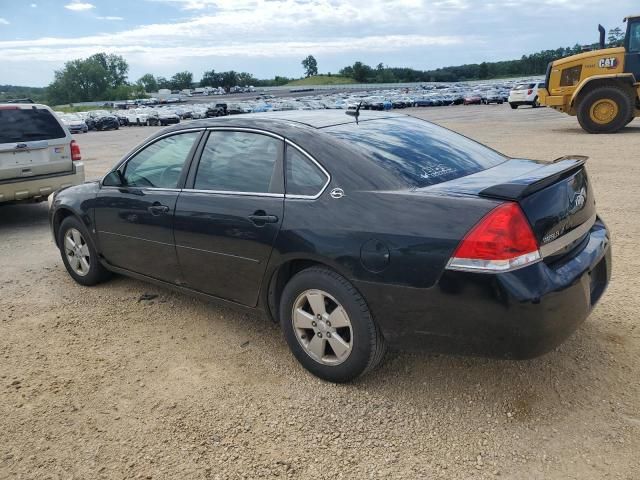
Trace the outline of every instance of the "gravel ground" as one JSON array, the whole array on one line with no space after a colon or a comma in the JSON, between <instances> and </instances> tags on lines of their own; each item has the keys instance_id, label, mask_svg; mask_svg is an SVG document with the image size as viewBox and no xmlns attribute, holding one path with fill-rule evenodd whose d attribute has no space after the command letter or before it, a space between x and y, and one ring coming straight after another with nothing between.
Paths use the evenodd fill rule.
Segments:
<instances>
[{"instance_id":1,"label":"gravel ground","mask_svg":"<svg viewBox=\"0 0 640 480\"><path fill-rule=\"evenodd\" d=\"M640 294L638 243L640 236L640 195L639 120L618 135L587 135L580 130L575 120L545 109L492 106L419 109L410 112L466 134L512 156L552 159L565 154L587 154L601 214L613 231L614 271L611 286L587 322L559 349L537 360L518 362L426 354L389 353L381 369L352 384L336 386L307 375L289 353L278 327L262 318L224 308L123 277L92 289L76 285L65 272L48 230L45 204L1 207L0 220L0 478L68 479L135 478L173 479L300 478L593 479L638 479L640 468L640 388L638 371ZM155 129L148 127L78 135L90 179L103 174L112 163ZM143 293L158 294L156 299L139 301Z\"/></svg>"}]
</instances>

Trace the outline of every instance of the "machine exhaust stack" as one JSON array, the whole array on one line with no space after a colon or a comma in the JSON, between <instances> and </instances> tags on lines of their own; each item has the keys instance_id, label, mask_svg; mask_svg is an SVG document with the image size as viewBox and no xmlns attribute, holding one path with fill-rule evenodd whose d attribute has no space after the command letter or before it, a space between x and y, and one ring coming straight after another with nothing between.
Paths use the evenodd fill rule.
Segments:
<instances>
[{"instance_id":1,"label":"machine exhaust stack","mask_svg":"<svg viewBox=\"0 0 640 480\"><path fill-rule=\"evenodd\" d=\"M604 49L605 47L605 34L606 34L605 30L603 26L599 24L598 27L598 28L600 35L599 43L600 45L600 49Z\"/></svg>"}]
</instances>

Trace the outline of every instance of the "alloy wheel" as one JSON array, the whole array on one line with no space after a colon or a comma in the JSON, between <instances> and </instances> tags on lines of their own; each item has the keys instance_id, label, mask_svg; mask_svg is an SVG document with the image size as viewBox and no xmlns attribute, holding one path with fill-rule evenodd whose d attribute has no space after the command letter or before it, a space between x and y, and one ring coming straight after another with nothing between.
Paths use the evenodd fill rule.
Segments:
<instances>
[{"instance_id":1,"label":"alloy wheel","mask_svg":"<svg viewBox=\"0 0 640 480\"><path fill-rule=\"evenodd\" d=\"M350 356L353 346L353 331L351 322L345 309L334 297L322 290L307 290L298 296L294 304L291 317L296 338L305 351L312 359L321 364L333 366L343 363Z\"/></svg>"},{"instance_id":2,"label":"alloy wheel","mask_svg":"<svg viewBox=\"0 0 640 480\"><path fill-rule=\"evenodd\" d=\"M89 248L85 240L80 231L74 228L70 228L65 234L64 239L64 251L69 264L75 273L80 276L86 276L90 270L90 253Z\"/></svg>"}]
</instances>

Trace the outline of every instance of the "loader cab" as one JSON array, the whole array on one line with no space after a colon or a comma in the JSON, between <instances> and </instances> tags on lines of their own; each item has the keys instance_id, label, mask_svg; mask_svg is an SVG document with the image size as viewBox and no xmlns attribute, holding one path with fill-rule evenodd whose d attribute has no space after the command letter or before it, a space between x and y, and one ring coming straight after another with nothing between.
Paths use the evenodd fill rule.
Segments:
<instances>
[{"instance_id":1,"label":"loader cab","mask_svg":"<svg viewBox=\"0 0 640 480\"><path fill-rule=\"evenodd\" d=\"M627 29L625 41L625 48L626 52L625 57L625 73L630 73L634 74L636 82L640 82L640 16L626 17L627 25Z\"/></svg>"}]
</instances>

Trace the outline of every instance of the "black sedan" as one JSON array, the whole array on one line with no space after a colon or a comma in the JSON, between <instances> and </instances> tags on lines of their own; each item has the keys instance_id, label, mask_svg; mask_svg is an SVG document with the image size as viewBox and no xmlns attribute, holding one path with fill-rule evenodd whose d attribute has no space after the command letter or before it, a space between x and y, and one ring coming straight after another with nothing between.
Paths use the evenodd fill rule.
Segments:
<instances>
[{"instance_id":1,"label":"black sedan","mask_svg":"<svg viewBox=\"0 0 640 480\"><path fill-rule=\"evenodd\" d=\"M282 327L287 343L300 364L319 377L336 382L348 381L378 365L387 347L478 354L510 358L529 358L550 350L567 338L589 314L608 284L611 266L609 231L596 213L594 195L583 157L569 157L547 162L508 158L461 135L410 116L362 111L358 120L336 111L258 114L203 120L162 130L125 156L102 180L68 188L50 197L50 220L55 241L69 274L82 285L94 285L115 272L244 307L263 310Z\"/></svg>"}]
</instances>

